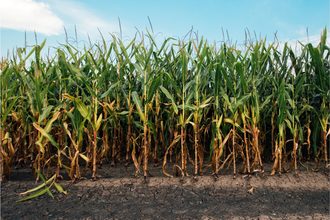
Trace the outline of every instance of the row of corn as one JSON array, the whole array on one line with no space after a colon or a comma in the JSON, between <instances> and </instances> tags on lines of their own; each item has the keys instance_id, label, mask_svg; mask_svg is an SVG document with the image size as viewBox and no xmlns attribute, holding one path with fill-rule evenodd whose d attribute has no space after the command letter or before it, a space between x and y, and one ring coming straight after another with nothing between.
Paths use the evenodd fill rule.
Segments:
<instances>
[{"instance_id":1,"label":"row of corn","mask_svg":"<svg viewBox=\"0 0 330 220\"><path fill-rule=\"evenodd\" d=\"M110 42L103 40L82 50L69 43L59 46L51 56L42 56L45 42L30 48L19 48L13 56L2 59L0 69L1 110L0 135L1 176L8 176L14 166L32 166L35 173L40 173L53 166L57 176L64 172L73 180L87 174L80 172L83 165L91 168L92 178L96 178L98 167L104 163L134 165L136 175L148 176L150 163L160 165L165 176L202 175L203 171L211 170L216 175L223 169L232 169L234 174L238 172L247 173L264 170L264 162L272 163L271 175L289 170L297 171L301 162L311 160L327 164L329 155L330 77L330 50L326 40L327 30L323 30L318 46L300 44L300 49L295 51L287 44L270 43L265 40L247 42L243 48L227 43L211 44L203 39L191 39L184 41L168 38L160 44L155 42L152 34L146 34L139 39L135 38L129 42L123 42L120 38L112 36Z\"/></svg>"}]
</instances>

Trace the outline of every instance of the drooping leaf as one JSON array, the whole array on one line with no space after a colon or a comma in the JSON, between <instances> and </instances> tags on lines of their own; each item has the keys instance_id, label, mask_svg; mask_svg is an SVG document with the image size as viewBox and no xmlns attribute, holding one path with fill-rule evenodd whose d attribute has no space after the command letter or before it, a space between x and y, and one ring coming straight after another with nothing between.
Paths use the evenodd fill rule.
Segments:
<instances>
[{"instance_id":1,"label":"drooping leaf","mask_svg":"<svg viewBox=\"0 0 330 220\"><path fill-rule=\"evenodd\" d=\"M173 109L176 115L177 113L178 115L178 108L173 97L170 93L165 87L161 86L159 87L160 89L165 95L168 99L170 99Z\"/></svg>"},{"instance_id":2,"label":"drooping leaf","mask_svg":"<svg viewBox=\"0 0 330 220\"><path fill-rule=\"evenodd\" d=\"M36 123L34 121L33 125L41 134L43 136L47 138L52 144L54 146L57 148L59 148L59 147L58 143L54 140L52 136ZM40 139L37 142L37 144L41 147L41 151L44 152L44 147L41 142Z\"/></svg>"},{"instance_id":3,"label":"drooping leaf","mask_svg":"<svg viewBox=\"0 0 330 220\"><path fill-rule=\"evenodd\" d=\"M146 119L145 118L143 110L142 105L140 98L135 90L133 93L132 91L132 97L138 111L138 113L140 117L140 118L144 123Z\"/></svg>"},{"instance_id":4,"label":"drooping leaf","mask_svg":"<svg viewBox=\"0 0 330 220\"><path fill-rule=\"evenodd\" d=\"M83 117L83 118L88 120L90 121L91 114L90 110L79 98L75 98L75 102L78 110Z\"/></svg>"}]
</instances>

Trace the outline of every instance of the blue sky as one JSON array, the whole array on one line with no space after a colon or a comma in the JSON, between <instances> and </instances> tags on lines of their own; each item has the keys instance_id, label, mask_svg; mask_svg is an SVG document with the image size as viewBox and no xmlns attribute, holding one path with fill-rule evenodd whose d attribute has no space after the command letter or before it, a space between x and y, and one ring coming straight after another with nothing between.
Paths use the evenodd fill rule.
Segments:
<instances>
[{"instance_id":1,"label":"blue sky","mask_svg":"<svg viewBox=\"0 0 330 220\"><path fill-rule=\"evenodd\" d=\"M181 38L193 27L194 31L198 31L199 36L204 36L210 42L223 40L222 29L227 30L232 41L241 44L244 40L244 34L246 29L268 39L273 41L275 31L280 41L288 41L293 42L297 40L306 41L306 28L308 28L310 41L318 41L321 30L325 27L330 28L330 0L193 0L89 0L0 0L1 56L5 56L8 51L12 51L14 48L24 46L24 32L26 31L28 45L34 45L34 31L36 31L39 43L46 37L48 46L55 46L65 41L64 26L72 39L74 35L74 26L76 25L78 32L78 41L87 43L87 32L93 41L99 40L98 27L107 38L109 32L119 34L118 16L121 21L124 39L129 39L135 34L136 29L143 30L149 26L148 17L150 17L157 39L161 41L164 37L171 36Z\"/></svg>"}]
</instances>

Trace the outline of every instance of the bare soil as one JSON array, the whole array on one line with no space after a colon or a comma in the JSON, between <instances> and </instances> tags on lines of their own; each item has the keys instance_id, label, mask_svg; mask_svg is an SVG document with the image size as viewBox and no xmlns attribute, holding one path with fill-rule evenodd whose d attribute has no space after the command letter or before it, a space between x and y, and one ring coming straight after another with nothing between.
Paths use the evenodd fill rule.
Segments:
<instances>
[{"instance_id":1,"label":"bare soil","mask_svg":"<svg viewBox=\"0 0 330 220\"><path fill-rule=\"evenodd\" d=\"M172 178L163 176L159 167L151 167L150 176L145 183L143 177L134 177L134 169L131 164L127 169L122 164L115 167L105 165L97 172L101 175L97 181L90 180L89 176L73 184L69 179L60 181L61 185L68 191L68 195L56 194L55 200L46 195L21 203L16 203L20 198L19 193L37 186L29 169L23 168L14 170L10 180L1 184L1 219L330 219L330 185L329 170L324 170L317 172L302 170L296 176L293 172L269 177L269 171L252 175L238 175L234 179L229 171L221 174L216 178L208 174L195 177L191 176L183 178L178 177Z\"/></svg>"}]
</instances>

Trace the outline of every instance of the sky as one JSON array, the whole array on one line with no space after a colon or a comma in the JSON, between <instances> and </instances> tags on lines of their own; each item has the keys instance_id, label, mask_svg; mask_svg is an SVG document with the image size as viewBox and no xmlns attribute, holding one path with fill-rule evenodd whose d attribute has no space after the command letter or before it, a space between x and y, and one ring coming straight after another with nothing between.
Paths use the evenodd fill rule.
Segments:
<instances>
[{"instance_id":1,"label":"sky","mask_svg":"<svg viewBox=\"0 0 330 220\"><path fill-rule=\"evenodd\" d=\"M57 46L66 41L65 29L70 42L76 42L75 28L77 32L77 39L80 45L88 43L88 36L94 42L100 40L99 29L107 40L111 40L110 33L120 36L122 32L122 38L127 41L133 37L137 31L151 30L148 18L150 18L154 35L159 42L166 37L173 37L183 39L191 29L208 40L208 42L220 42L224 40L222 32L228 33L231 41L241 45L244 41L247 29L254 36L265 38L270 41L274 40L275 33L279 41L294 43L298 41L307 42L307 41L318 42L322 28L327 28L329 34L330 22L330 0L79 0L0 0L0 37L1 47L0 56L3 57L20 47L24 47L25 43L30 46L47 38L47 47ZM119 19L122 27L120 32Z\"/></svg>"}]
</instances>

